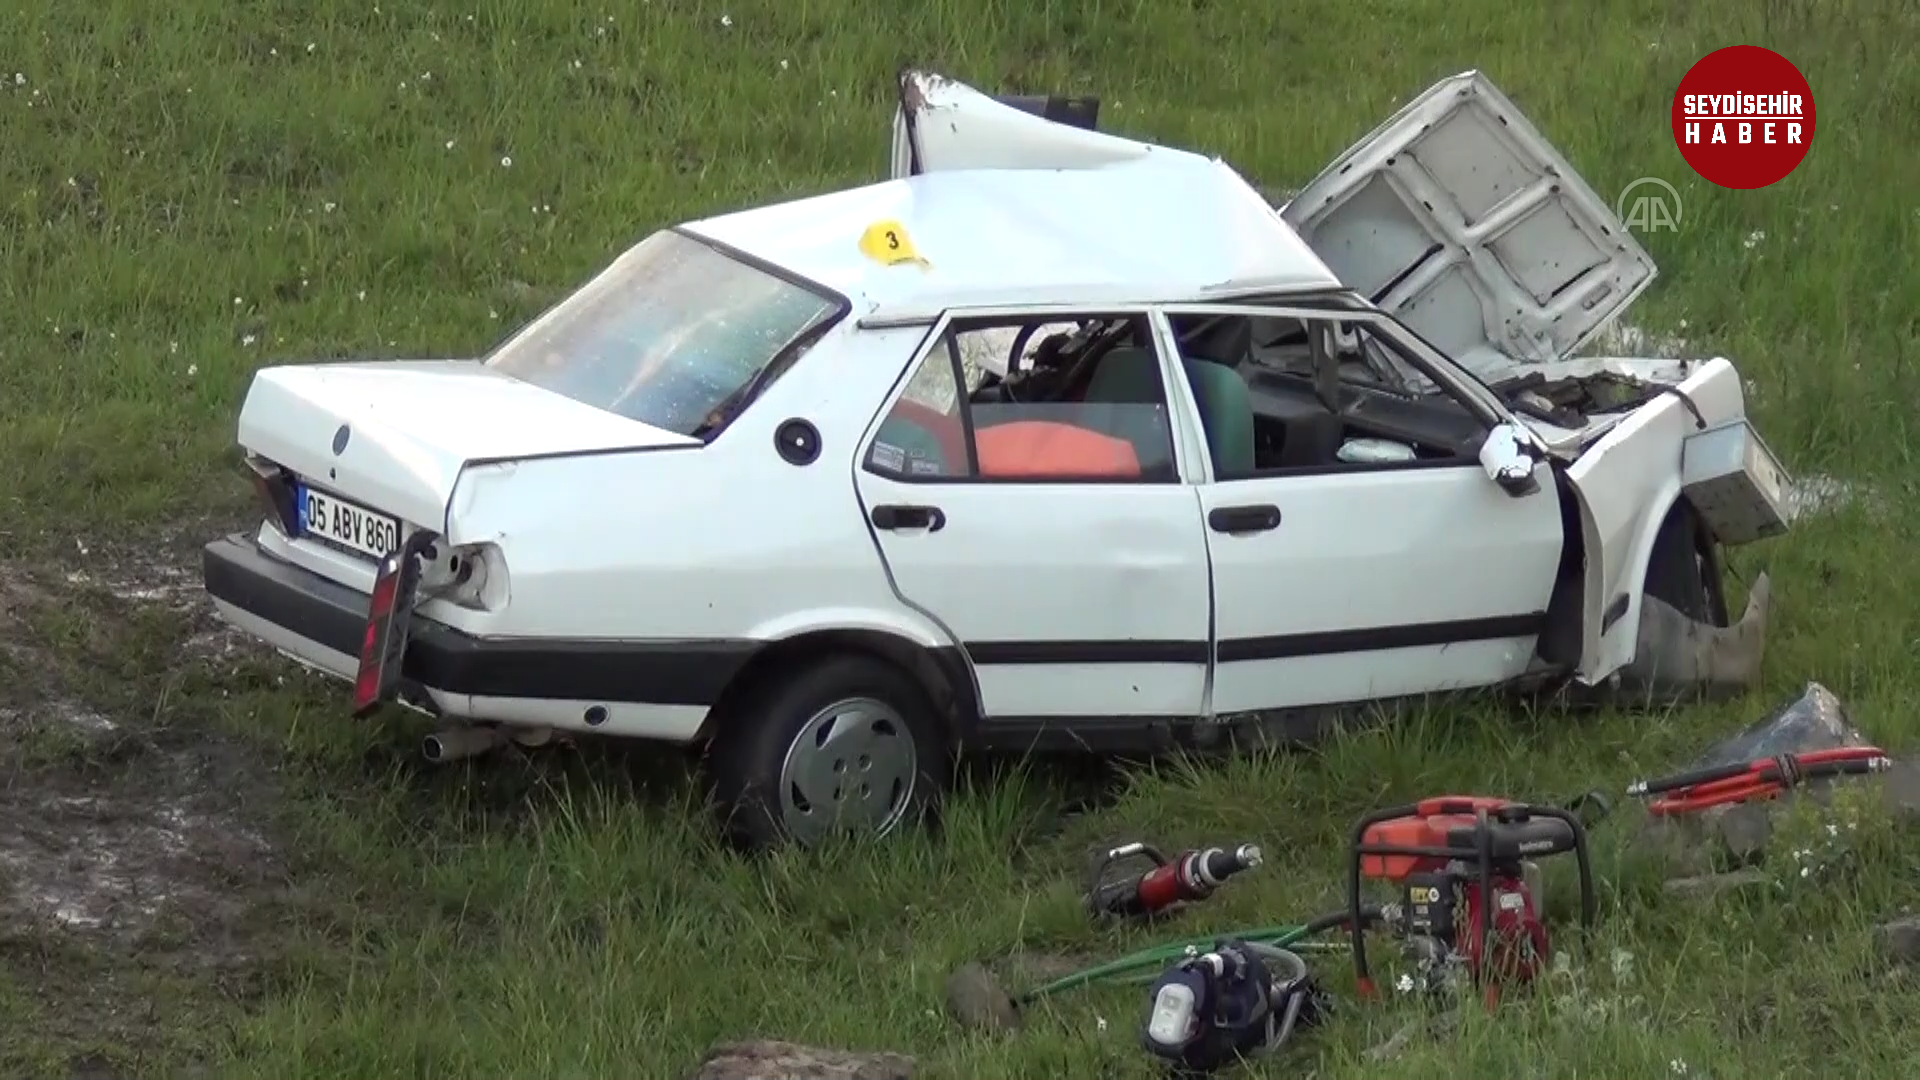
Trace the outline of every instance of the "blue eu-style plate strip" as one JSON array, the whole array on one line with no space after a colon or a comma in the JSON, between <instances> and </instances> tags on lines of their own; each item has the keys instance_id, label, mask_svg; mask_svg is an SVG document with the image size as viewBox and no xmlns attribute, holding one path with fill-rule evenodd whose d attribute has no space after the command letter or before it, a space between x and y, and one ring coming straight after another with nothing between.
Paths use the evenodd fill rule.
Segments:
<instances>
[{"instance_id":1,"label":"blue eu-style plate strip","mask_svg":"<svg viewBox=\"0 0 1920 1080\"><path fill-rule=\"evenodd\" d=\"M296 507L296 533L303 535L311 532L308 514L307 490L305 485L296 483L293 487L293 494Z\"/></svg>"}]
</instances>

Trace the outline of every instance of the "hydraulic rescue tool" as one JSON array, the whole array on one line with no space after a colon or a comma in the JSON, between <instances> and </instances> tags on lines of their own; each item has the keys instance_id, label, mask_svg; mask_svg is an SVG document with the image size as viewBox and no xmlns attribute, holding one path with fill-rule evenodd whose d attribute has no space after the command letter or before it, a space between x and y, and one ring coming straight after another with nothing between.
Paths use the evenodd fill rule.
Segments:
<instances>
[{"instance_id":1,"label":"hydraulic rescue tool","mask_svg":"<svg viewBox=\"0 0 1920 1080\"><path fill-rule=\"evenodd\" d=\"M1571 811L1477 796L1444 796L1368 814L1355 826L1348 870L1349 916L1357 991L1364 998L1378 997L1365 953L1362 878L1387 881L1401 888L1401 912L1394 928L1429 989L1446 986L1461 969L1484 991L1488 1008L1497 1004L1501 983L1524 983L1539 973L1549 959L1550 941L1529 879L1530 859L1572 852L1578 861L1583 929L1593 927L1596 905L1585 828Z\"/></svg>"},{"instance_id":2,"label":"hydraulic rescue tool","mask_svg":"<svg viewBox=\"0 0 1920 1080\"><path fill-rule=\"evenodd\" d=\"M1285 948L1223 938L1210 949L1170 966L1152 986L1149 1011L1141 1032L1145 1050L1169 1063L1176 1076L1205 1075L1244 1059L1266 1054L1285 1043L1295 1030L1318 1022L1328 1010L1328 1000L1313 982L1302 958Z\"/></svg>"},{"instance_id":3,"label":"hydraulic rescue tool","mask_svg":"<svg viewBox=\"0 0 1920 1080\"><path fill-rule=\"evenodd\" d=\"M1810 781L1881 772L1893 766L1890 757L1878 747L1854 746L1797 753L1784 753L1768 758L1695 769L1656 780L1636 782L1628 787L1628 795L1648 797L1647 812L1653 815L1670 816L1701 811L1716 806L1771 799L1794 787Z\"/></svg>"},{"instance_id":4,"label":"hydraulic rescue tool","mask_svg":"<svg viewBox=\"0 0 1920 1080\"><path fill-rule=\"evenodd\" d=\"M1247 843L1231 850L1215 847L1187 850L1171 860L1151 845L1135 841L1109 850L1092 865L1085 901L1095 919L1149 919L1169 912L1178 905L1208 899L1229 877L1261 864L1259 847ZM1126 876L1110 877L1118 866L1144 861L1151 864Z\"/></svg>"}]
</instances>

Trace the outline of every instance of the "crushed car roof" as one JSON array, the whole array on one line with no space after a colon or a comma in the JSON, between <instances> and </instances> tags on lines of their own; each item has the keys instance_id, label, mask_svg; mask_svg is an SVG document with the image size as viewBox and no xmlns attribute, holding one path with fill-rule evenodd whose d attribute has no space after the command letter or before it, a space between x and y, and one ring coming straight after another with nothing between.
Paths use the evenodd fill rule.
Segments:
<instances>
[{"instance_id":1,"label":"crushed car roof","mask_svg":"<svg viewBox=\"0 0 1920 1080\"><path fill-rule=\"evenodd\" d=\"M928 321L948 308L1057 303L1088 305L1189 301L1253 294L1341 289L1339 279L1245 180L1221 161L1158 146L1144 159L1076 170L978 169L926 174L734 213L687 224L684 228L847 295L859 317L877 321ZM861 243L890 229L914 260L898 261Z\"/></svg>"}]
</instances>

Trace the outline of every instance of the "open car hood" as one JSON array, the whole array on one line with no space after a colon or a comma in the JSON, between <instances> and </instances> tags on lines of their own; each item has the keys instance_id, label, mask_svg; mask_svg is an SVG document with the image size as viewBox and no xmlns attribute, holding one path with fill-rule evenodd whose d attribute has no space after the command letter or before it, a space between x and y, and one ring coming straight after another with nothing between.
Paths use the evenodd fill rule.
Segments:
<instances>
[{"instance_id":1,"label":"open car hood","mask_svg":"<svg viewBox=\"0 0 1920 1080\"><path fill-rule=\"evenodd\" d=\"M1645 290L1657 275L1652 259L1600 198L1498 89L1476 70L1444 79L1408 104L1344 154L1282 208L1282 215L1346 284L1367 296L1486 380L1515 375L1514 368L1570 358Z\"/></svg>"},{"instance_id":2,"label":"open car hood","mask_svg":"<svg viewBox=\"0 0 1920 1080\"><path fill-rule=\"evenodd\" d=\"M1498 381L1523 369L1570 358L1647 288L1656 276L1655 264L1604 203L1504 95L1480 74L1469 70L1429 88L1341 156L1279 212L1346 285L1369 297L1485 380ZM959 169L1092 169L1155 155L1192 155L1187 151L1095 131L1098 99L991 95L939 75L907 70L900 78L891 163L894 177Z\"/></svg>"}]
</instances>

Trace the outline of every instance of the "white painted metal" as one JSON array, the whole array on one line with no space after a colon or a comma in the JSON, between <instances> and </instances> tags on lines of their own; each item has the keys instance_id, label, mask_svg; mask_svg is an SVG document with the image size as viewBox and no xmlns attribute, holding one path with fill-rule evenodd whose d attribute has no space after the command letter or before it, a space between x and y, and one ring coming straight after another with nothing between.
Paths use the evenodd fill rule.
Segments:
<instances>
[{"instance_id":1,"label":"white painted metal","mask_svg":"<svg viewBox=\"0 0 1920 1080\"><path fill-rule=\"evenodd\" d=\"M1785 471L1750 423L1743 419L1692 434L1683 443L1682 486L1688 498L1721 542L1733 545L1748 543L1785 532L1792 516L1788 498L1788 480Z\"/></svg>"},{"instance_id":2,"label":"white painted metal","mask_svg":"<svg viewBox=\"0 0 1920 1080\"><path fill-rule=\"evenodd\" d=\"M892 175L896 180L911 175L916 154L919 173L996 169L1035 170L1088 169L1158 157L1206 160L1202 155L1053 122L1007 104L962 83L934 74L916 71L905 75L906 98L914 103L910 124L906 107L895 110Z\"/></svg>"},{"instance_id":3,"label":"white painted metal","mask_svg":"<svg viewBox=\"0 0 1920 1080\"><path fill-rule=\"evenodd\" d=\"M1684 440L1698 431L1745 417L1741 379L1730 362L1720 357L1701 365L1677 389L1686 396L1665 395L1631 412L1568 467L1567 474L1580 498L1587 553L1585 608L1588 614L1578 675L1589 681L1601 680L1632 660L1637 643L1639 618L1647 564L1658 527L1680 492ZM1603 631L1601 613L1620 596L1626 596L1627 612ZM1689 400L1699 411L1699 420L1687 406Z\"/></svg>"},{"instance_id":4,"label":"white painted metal","mask_svg":"<svg viewBox=\"0 0 1920 1080\"><path fill-rule=\"evenodd\" d=\"M882 321L931 320L949 308L1020 304L1039 298L1062 304L1093 306L1204 299L1260 292L1322 291L1340 287L1334 275L1241 177L1223 163L1188 155L1149 158L1096 170L938 172L692 222L686 229L731 246L851 297L857 316ZM862 232L878 222L896 223L926 262L886 264L860 251Z\"/></svg>"},{"instance_id":5,"label":"white painted metal","mask_svg":"<svg viewBox=\"0 0 1920 1080\"><path fill-rule=\"evenodd\" d=\"M1610 209L1505 96L1478 72L1470 71L1438 82L1342 155L1283 208L1283 215L1346 284L1398 316L1438 347L1481 376L1495 379L1517 366L1571 356L1640 295L1656 276L1655 263Z\"/></svg>"},{"instance_id":6,"label":"white painted metal","mask_svg":"<svg viewBox=\"0 0 1920 1080\"><path fill-rule=\"evenodd\" d=\"M1278 529L1239 535L1205 532L1213 579L1215 642L1317 636L1325 649L1327 635L1543 613L1551 594L1563 539L1557 492L1548 465L1536 469L1540 491L1515 499L1488 477L1476 460L1451 466L1212 480L1200 489L1202 515L1221 507L1272 504L1282 513ZM1532 659L1535 636L1523 634L1501 639L1219 662L1214 673L1211 708L1214 714L1343 702L1496 684L1519 675ZM1286 307L1169 305L1168 314L1207 312L1314 319L1326 313ZM1439 386L1463 384L1443 356L1416 355ZM1497 420L1508 421L1506 410L1476 394L1466 379L1462 405L1492 407ZM1200 421L1190 405L1181 422L1196 428ZM1378 315L1357 319L1379 328Z\"/></svg>"},{"instance_id":7,"label":"white painted metal","mask_svg":"<svg viewBox=\"0 0 1920 1080\"><path fill-rule=\"evenodd\" d=\"M1278 507L1283 519L1275 530L1238 536L1207 532L1215 592L1215 631L1219 640L1315 635L1498 617L1545 611L1563 539L1556 494L1547 466L1540 466L1541 490L1521 498L1510 497L1472 461L1460 466L1215 481L1201 489L1202 510L1259 503ZM1221 663L1214 674L1214 712L1342 702L1499 683L1522 673L1532 656L1533 636L1507 639Z\"/></svg>"},{"instance_id":8,"label":"white painted metal","mask_svg":"<svg viewBox=\"0 0 1920 1080\"><path fill-rule=\"evenodd\" d=\"M964 644L999 643L1180 641L1199 645L1209 640L1210 606L1206 544L1193 486L1180 483L1008 483L894 479L855 465L854 480L866 509L887 504L937 506L946 520L940 530L873 531L895 587L905 602L938 622L952 639ZM1206 663L986 664L975 660L983 713L989 718L1095 716L1198 716L1205 709ZM939 349L943 322L928 339L927 349ZM855 459L862 462L878 424Z\"/></svg>"},{"instance_id":9,"label":"white painted metal","mask_svg":"<svg viewBox=\"0 0 1920 1080\"><path fill-rule=\"evenodd\" d=\"M256 373L240 412L239 439L244 447L378 511L392 513L417 526L442 529L446 504L462 467L471 459L576 451L698 445L697 441L672 434L531 386L469 361L381 361L267 367ZM352 428L345 451L336 457L331 448L339 426Z\"/></svg>"}]
</instances>

